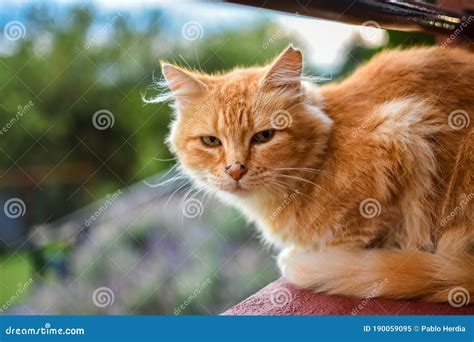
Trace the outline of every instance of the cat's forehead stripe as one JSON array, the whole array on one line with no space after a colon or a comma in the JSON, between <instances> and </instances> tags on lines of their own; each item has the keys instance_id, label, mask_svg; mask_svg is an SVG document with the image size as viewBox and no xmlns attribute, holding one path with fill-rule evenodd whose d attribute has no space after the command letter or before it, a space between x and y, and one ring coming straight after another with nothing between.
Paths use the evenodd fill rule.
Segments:
<instances>
[{"instance_id":1,"label":"cat's forehead stripe","mask_svg":"<svg viewBox=\"0 0 474 342\"><path fill-rule=\"evenodd\" d=\"M251 112L251 108L248 88L241 85L232 84L222 88L220 94L220 99L217 99L219 108L216 112L218 117L217 120L217 125L216 129L219 131L227 131L228 134L234 135L243 129L249 129L252 127Z\"/></svg>"}]
</instances>

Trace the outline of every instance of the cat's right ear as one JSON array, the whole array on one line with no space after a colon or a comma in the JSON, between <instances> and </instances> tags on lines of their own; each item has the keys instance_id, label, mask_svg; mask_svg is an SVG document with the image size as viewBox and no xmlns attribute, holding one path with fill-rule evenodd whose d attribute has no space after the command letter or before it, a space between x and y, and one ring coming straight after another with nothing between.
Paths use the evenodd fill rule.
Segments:
<instances>
[{"instance_id":1,"label":"cat's right ear","mask_svg":"<svg viewBox=\"0 0 474 342\"><path fill-rule=\"evenodd\" d=\"M162 63L162 73L173 95L178 101L179 103L184 105L203 95L207 90L207 86L192 73L185 70L177 66L167 63Z\"/></svg>"},{"instance_id":2,"label":"cat's right ear","mask_svg":"<svg viewBox=\"0 0 474 342\"><path fill-rule=\"evenodd\" d=\"M293 89L299 89L301 80L303 64L302 52L290 45L278 56L270 66L269 69L262 80L262 85L265 87L275 87L279 88L281 87Z\"/></svg>"}]
</instances>

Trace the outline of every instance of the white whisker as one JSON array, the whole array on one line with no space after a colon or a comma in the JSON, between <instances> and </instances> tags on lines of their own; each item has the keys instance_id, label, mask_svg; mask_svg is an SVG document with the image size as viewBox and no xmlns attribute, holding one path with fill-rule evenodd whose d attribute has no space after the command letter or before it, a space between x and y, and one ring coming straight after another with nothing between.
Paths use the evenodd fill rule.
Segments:
<instances>
[{"instance_id":1,"label":"white whisker","mask_svg":"<svg viewBox=\"0 0 474 342\"><path fill-rule=\"evenodd\" d=\"M276 177L284 177L293 179L305 182L313 185L319 187L319 185L306 179L299 177L290 175L280 174L275 174Z\"/></svg>"},{"instance_id":2,"label":"white whisker","mask_svg":"<svg viewBox=\"0 0 474 342\"><path fill-rule=\"evenodd\" d=\"M154 160L162 162L174 161L178 159L175 157L176 158L162 159L155 157L153 157ZM176 167L179 164L174 164L172 168Z\"/></svg>"},{"instance_id":3,"label":"white whisker","mask_svg":"<svg viewBox=\"0 0 474 342\"><path fill-rule=\"evenodd\" d=\"M331 174L330 174L326 171L318 169L310 168L277 168L274 170L279 171L295 171L309 172L324 176L329 178L333 178Z\"/></svg>"},{"instance_id":4,"label":"white whisker","mask_svg":"<svg viewBox=\"0 0 474 342\"><path fill-rule=\"evenodd\" d=\"M281 181L273 179L274 180L268 181L274 185L279 185L283 187L284 185L284 187L292 192L296 192L296 190L291 188L287 186L287 184ZM309 199L313 200L314 199L310 196L304 193L299 191L299 194L308 198Z\"/></svg>"},{"instance_id":5,"label":"white whisker","mask_svg":"<svg viewBox=\"0 0 474 342\"><path fill-rule=\"evenodd\" d=\"M190 182L186 181L178 187L169 197L164 207L166 208L168 204L174 195L184 187L185 186L190 184L188 183Z\"/></svg>"}]
</instances>

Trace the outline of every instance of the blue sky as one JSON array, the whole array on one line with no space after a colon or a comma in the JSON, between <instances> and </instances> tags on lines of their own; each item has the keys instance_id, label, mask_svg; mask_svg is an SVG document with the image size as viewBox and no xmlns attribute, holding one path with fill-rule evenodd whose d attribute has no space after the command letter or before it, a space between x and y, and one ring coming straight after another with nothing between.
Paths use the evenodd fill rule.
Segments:
<instances>
[{"instance_id":1,"label":"blue sky","mask_svg":"<svg viewBox=\"0 0 474 342\"><path fill-rule=\"evenodd\" d=\"M100 15L109 16L116 12L126 13L134 18L138 29L142 21L138 20L149 11L158 9L164 11L166 15L164 28L172 35L179 34L184 23L192 20L201 23L205 33L211 33L221 29L244 27L251 25L260 20L268 19L278 23L285 34L297 37L304 42L305 53L307 61L319 67L329 70L336 68L342 62L346 47L358 33L359 27L322 20L309 19L296 15L285 15L270 11L256 10L241 6L218 2L176 1L117 0L79 1L56 0L52 1L27 1L23 0L11 1L2 1L0 12L0 26L4 26L8 22L12 20L21 20L28 8L47 5L55 14L55 18L67 20L63 14L70 8L77 6L92 6ZM367 44L383 44L384 31L379 29L378 40Z\"/></svg>"}]
</instances>

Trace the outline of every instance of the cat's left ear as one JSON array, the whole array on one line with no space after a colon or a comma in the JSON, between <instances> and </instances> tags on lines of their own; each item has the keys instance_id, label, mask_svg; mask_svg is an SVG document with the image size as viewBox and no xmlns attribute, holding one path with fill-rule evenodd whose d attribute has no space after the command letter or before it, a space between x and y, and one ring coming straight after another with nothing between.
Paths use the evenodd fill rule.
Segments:
<instances>
[{"instance_id":1,"label":"cat's left ear","mask_svg":"<svg viewBox=\"0 0 474 342\"><path fill-rule=\"evenodd\" d=\"M198 77L198 75L174 65L167 63L162 63L162 73L170 89L180 104L185 104L192 101L201 96L208 90L207 86Z\"/></svg>"},{"instance_id":2,"label":"cat's left ear","mask_svg":"<svg viewBox=\"0 0 474 342\"><path fill-rule=\"evenodd\" d=\"M262 80L262 86L277 87L300 88L301 84L300 85L302 73L303 60L301 51L290 45L287 49L280 54L271 65L269 69Z\"/></svg>"}]
</instances>

